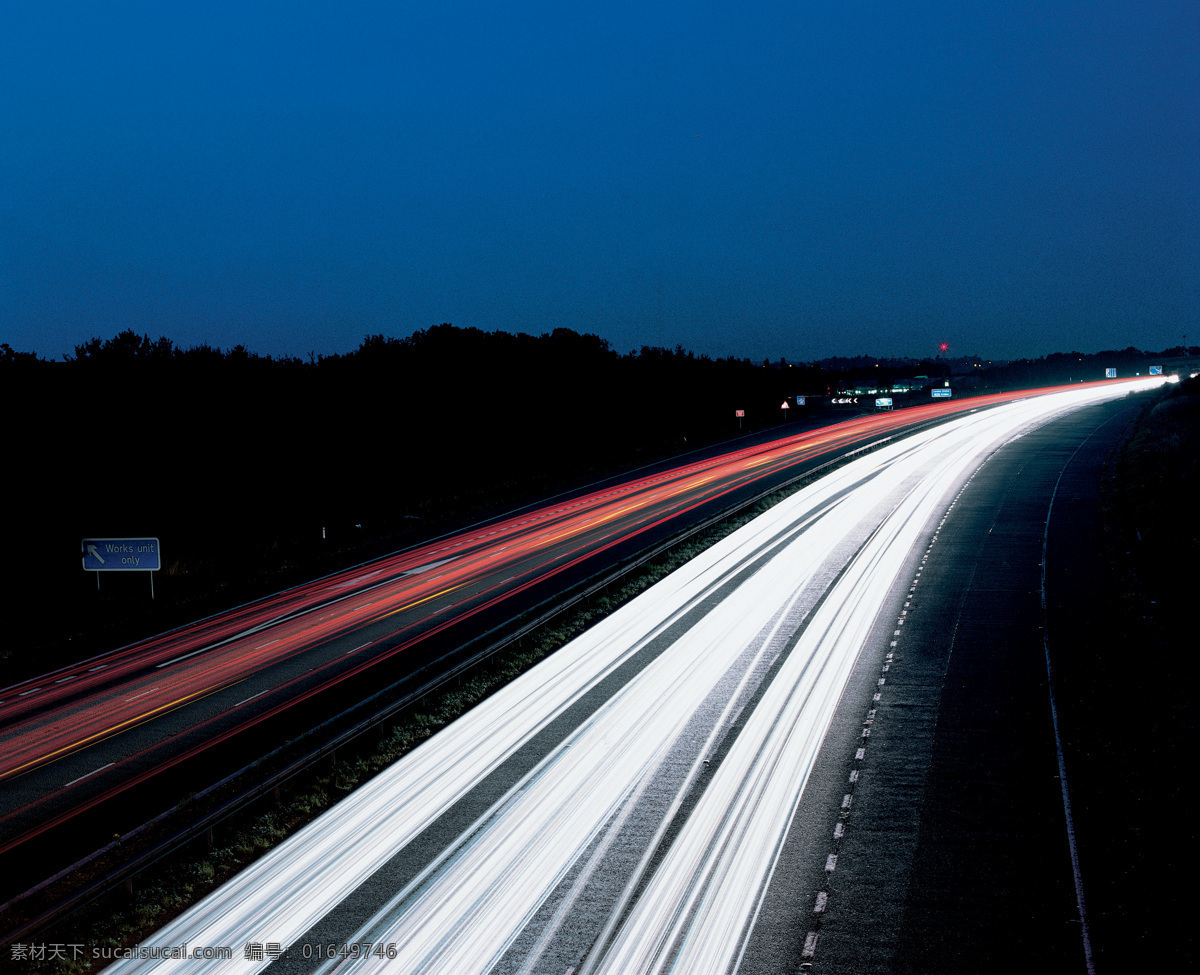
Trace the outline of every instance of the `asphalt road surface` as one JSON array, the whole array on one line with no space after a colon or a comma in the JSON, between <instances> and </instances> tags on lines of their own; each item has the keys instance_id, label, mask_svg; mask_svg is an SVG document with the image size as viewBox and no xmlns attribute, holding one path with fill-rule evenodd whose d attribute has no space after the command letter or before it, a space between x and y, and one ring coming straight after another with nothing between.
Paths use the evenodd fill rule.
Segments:
<instances>
[{"instance_id":1,"label":"asphalt road surface","mask_svg":"<svg viewBox=\"0 0 1200 975\"><path fill-rule=\"evenodd\" d=\"M1039 397L974 414L885 446L809 486L719 543L468 713L154 936L157 946L233 946L234 958L120 962L114 972L165 967L180 971L620 972L835 971L979 971L1014 965L1073 971L1082 951L1040 626L1040 562L1048 494L1075 449L1116 409L1111 388Z\"/></svg>"},{"instance_id":2,"label":"asphalt road surface","mask_svg":"<svg viewBox=\"0 0 1200 975\"><path fill-rule=\"evenodd\" d=\"M1025 392L860 417L660 469L509 516L316 581L82 663L0 690L0 856L55 830L61 835L73 818L224 744L288 711L289 715L335 688L411 658L415 669L430 638L496 613L519 612L531 595L604 565L604 559L743 494L762 489L832 457L926 421L1021 399ZM56 848L64 857L40 875L28 874L32 858L5 872L9 882L32 883L99 845L68 834ZM127 829L221 776L206 769L210 777L186 784L160 806L121 811ZM255 743L259 755L271 746ZM323 716L314 706L312 723Z\"/></svg>"},{"instance_id":3,"label":"asphalt road surface","mask_svg":"<svg viewBox=\"0 0 1200 975\"><path fill-rule=\"evenodd\" d=\"M747 972L793 971L798 960L814 972L894 973L1089 972L1076 878L1087 887L1089 861L1072 862L1043 636L1042 569L1046 522L1062 474L1090 464L1091 478L1073 480L1074 491L1098 492L1098 463L1117 440L1135 406L1118 402L1090 408L1035 430L993 455L963 489L913 573L902 582L904 626L884 620L871 639L889 652L874 695L860 692L842 726L829 736L820 761L823 772L803 798L797 818L824 824L816 844L804 830L793 831L745 961ZM1056 542L1098 557L1097 539L1065 531ZM869 743L858 758L863 728L870 728ZM832 871L822 863L830 852L838 857ZM839 805L845 794L854 796L849 811ZM1089 811L1076 805L1073 820Z\"/></svg>"}]
</instances>

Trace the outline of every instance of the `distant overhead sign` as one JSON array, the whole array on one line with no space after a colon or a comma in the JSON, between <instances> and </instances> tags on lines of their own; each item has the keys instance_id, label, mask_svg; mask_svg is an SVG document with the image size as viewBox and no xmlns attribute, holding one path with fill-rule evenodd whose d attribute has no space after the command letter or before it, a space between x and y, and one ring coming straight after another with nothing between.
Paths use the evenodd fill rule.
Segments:
<instances>
[{"instance_id":1,"label":"distant overhead sign","mask_svg":"<svg viewBox=\"0 0 1200 975\"><path fill-rule=\"evenodd\" d=\"M161 554L159 540L155 538L89 538L81 541L82 566L85 571L157 571L161 569Z\"/></svg>"},{"instance_id":2,"label":"distant overhead sign","mask_svg":"<svg viewBox=\"0 0 1200 975\"><path fill-rule=\"evenodd\" d=\"M936 387L931 390L932 398L951 398L951 394L952 392L950 388L940 387Z\"/></svg>"},{"instance_id":3,"label":"distant overhead sign","mask_svg":"<svg viewBox=\"0 0 1200 975\"><path fill-rule=\"evenodd\" d=\"M1163 373L1163 367L1160 365L1149 366L1149 375L1154 376L1161 376Z\"/></svg>"},{"instance_id":4,"label":"distant overhead sign","mask_svg":"<svg viewBox=\"0 0 1200 975\"><path fill-rule=\"evenodd\" d=\"M875 400L876 407L889 407L893 406L893 398L889 397L880 397Z\"/></svg>"},{"instance_id":5,"label":"distant overhead sign","mask_svg":"<svg viewBox=\"0 0 1200 975\"><path fill-rule=\"evenodd\" d=\"M1111 368L1106 368L1106 378L1117 378L1117 372L1116 368Z\"/></svg>"}]
</instances>

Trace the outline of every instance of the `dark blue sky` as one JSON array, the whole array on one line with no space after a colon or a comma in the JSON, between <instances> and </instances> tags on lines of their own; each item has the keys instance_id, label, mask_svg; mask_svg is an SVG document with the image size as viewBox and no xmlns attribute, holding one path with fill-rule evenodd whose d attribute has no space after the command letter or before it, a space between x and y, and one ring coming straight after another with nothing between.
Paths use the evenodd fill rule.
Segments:
<instances>
[{"instance_id":1,"label":"dark blue sky","mask_svg":"<svg viewBox=\"0 0 1200 975\"><path fill-rule=\"evenodd\" d=\"M0 341L54 359L83 339L124 329L275 354L348 351L368 332L401 336L438 323L538 333L562 326L603 335L621 352L646 344L686 347L713 355L806 359L860 353L927 356L945 339L954 351L1003 358L1200 340L1200 3L975 2L537 3L75 2L4 3L0 33Z\"/></svg>"}]
</instances>

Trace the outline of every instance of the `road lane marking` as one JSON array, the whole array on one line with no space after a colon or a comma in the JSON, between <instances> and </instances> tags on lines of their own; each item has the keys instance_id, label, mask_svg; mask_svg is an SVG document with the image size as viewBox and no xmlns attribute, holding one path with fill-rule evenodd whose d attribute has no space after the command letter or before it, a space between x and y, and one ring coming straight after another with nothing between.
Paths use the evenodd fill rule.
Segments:
<instances>
[{"instance_id":1,"label":"road lane marking","mask_svg":"<svg viewBox=\"0 0 1200 975\"><path fill-rule=\"evenodd\" d=\"M817 932L811 931L806 935L805 942L802 951L802 958L810 958L814 957L818 936Z\"/></svg>"},{"instance_id":2,"label":"road lane marking","mask_svg":"<svg viewBox=\"0 0 1200 975\"><path fill-rule=\"evenodd\" d=\"M402 576L411 576L427 572L454 561L457 556L445 559L414 568L401 573Z\"/></svg>"},{"instance_id":3,"label":"road lane marking","mask_svg":"<svg viewBox=\"0 0 1200 975\"><path fill-rule=\"evenodd\" d=\"M110 762L110 763L95 769L65 784L62 788L67 788L113 766L116 762Z\"/></svg>"},{"instance_id":4,"label":"road lane marking","mask_svg":"<svg viewBox=\"0 0 1200 975\"><path fill-rule=\"evenodd\" d=\"M389 612L377 619L382 619L387 617L404 611L464 587L468 583L464 582L440 591L423 598L407 604Z\"/></svg>"},{"instance_id":5,"label":"road lane marking","mask_svg":"<svg viewBox=\"0 0 1200 975\"><path fill-rule=\"evenodd\" d=\"M195 701L199 701L241 681L234 681L227 684L194 692L169 702L142 714L138 715L96 732L75 742L70 743L0 774L0 781L17 776L29 769L50 764L69 754L83 749L145 722L166 714Z\"/></svg>"},{"instance_id":6,"label":"road lane marking","mask_svg":"<svg viewBox=\"0 0 1200 975\"><path fill-rule=\"evenodd\" d=\"M189 653L156 665L156 669L160 669L180 661L184 660L211 649L210 647L203 647Z\"/></svg>"}]
</instances>

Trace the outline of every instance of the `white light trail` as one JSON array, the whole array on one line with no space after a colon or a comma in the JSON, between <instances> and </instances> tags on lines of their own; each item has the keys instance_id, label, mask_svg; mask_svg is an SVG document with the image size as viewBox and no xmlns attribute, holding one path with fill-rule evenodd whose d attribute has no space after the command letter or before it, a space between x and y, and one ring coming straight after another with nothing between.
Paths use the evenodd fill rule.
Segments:
<instances>
[{"instance_id":1,"label":"white light trail","mask_svg":"<svg viewBox=\"0 0 1200 975\"><path fill-rule=\"evenodd\" d=\"M943 514L954 492L989 453L1011 438L1065 411L1156 384L1157 380L1035 397L965 416L904 439L884 444L797 493L698 556L436 735L142 944L233 945L233 960L134 960L116 963L109 971L258 972L272 959L247 960L240 949L247 941L288 946L557 716L643 648L668 644L377 914L352 939L397 945L397 958L340 959L325 967L342 971L485 973L502 960L530 971L555 932L531 929L535 917L564 918L551 909L579 863L610 851L606 843L647 801L648 783L675 782L679 794L654 808L669 818L780 653L795 643L754 707L658 868L640 884L662 827L629 862L629 878L580 973L727 972L740 956L807 776L865 640L906 561ZM534 954L513 960L524 945Z\"/></svg>"}]
</instances>

